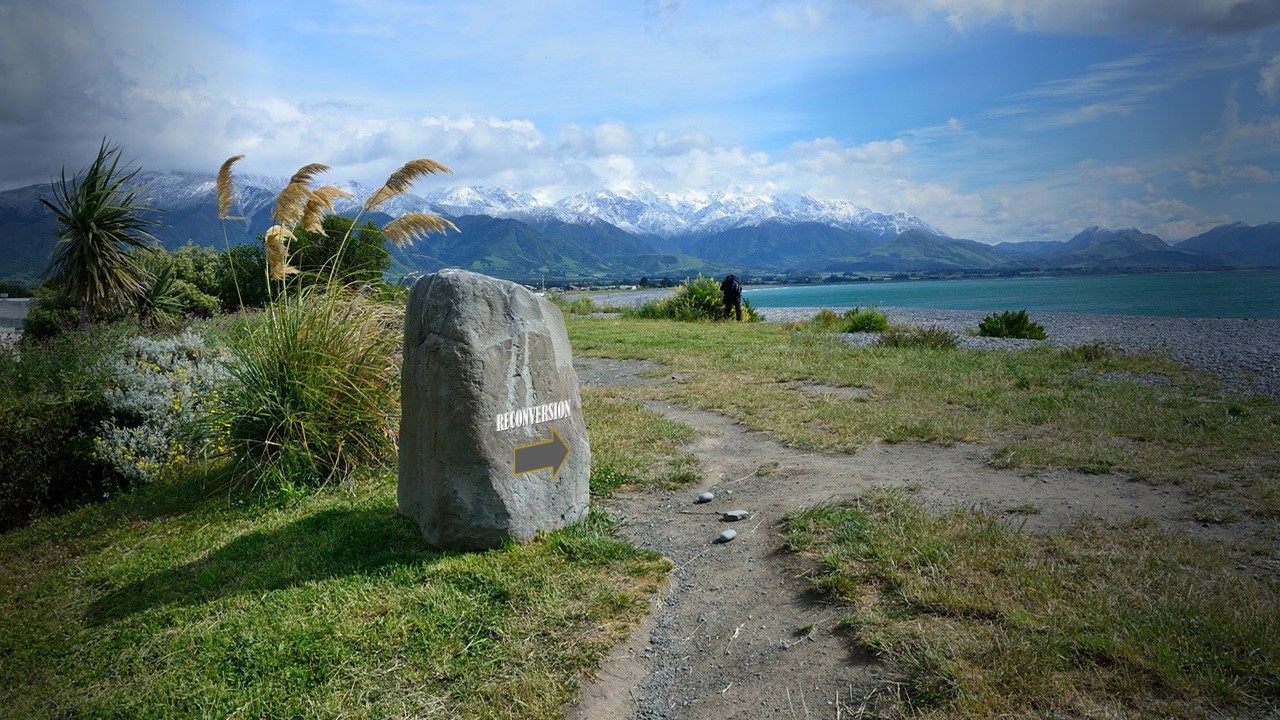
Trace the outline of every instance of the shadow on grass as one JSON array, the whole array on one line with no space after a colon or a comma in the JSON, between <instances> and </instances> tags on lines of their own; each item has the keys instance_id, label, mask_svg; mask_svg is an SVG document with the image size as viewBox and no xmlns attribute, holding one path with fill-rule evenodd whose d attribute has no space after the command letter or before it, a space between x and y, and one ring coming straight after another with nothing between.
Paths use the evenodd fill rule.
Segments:
<instances>
[{"instance_id":1,"label":"shadow on grass","mask_svg":"<svg viewBox=\"0 0 1280 720\"><path fill-rule=\"evenodd\" d=\"M254 531L239 537L195 561L147 577L119 588L93 602L85 614L86 625L99 626L159 607L197 605L240 594L257 594L299 586L309 582L347 576L374 574L388 568L419 563L446 554L429 549L414 522L389 508L341 509L326 509L277 529Z\"/></svg>"}]
</instances>

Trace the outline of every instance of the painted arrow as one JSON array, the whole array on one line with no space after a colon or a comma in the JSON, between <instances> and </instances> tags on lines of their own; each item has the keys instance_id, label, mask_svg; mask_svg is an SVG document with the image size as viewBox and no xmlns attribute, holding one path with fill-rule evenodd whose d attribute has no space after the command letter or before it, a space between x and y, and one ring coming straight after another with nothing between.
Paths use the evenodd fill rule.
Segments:
<instances>
[{"instance_id":1,"label":"painted arrow","mask_svg":"<svg viewBox=\"0 0 1280 720\"><path fill-rule=\"evenodd\" d=\"M568 446L553 428L551 441L514 448L514 473L517 475L549 468L553 469L552 478L554 479L570 451Z\"/></svg>"}]
</instances>

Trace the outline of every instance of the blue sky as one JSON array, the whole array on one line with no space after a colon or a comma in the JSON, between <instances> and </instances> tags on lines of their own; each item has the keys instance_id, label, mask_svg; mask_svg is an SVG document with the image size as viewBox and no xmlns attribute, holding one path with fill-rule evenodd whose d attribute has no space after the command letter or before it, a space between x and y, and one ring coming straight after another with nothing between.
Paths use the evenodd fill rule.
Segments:
<instances>
[{"instance_id":1,"label":"blue sky","mask_svg":"<svg viewBox=\"0 0 1280 720\"><path fill-rule=\"evenodd\" d=\"M1280 221L1280 2L1265 0L715 0L416 2L400 0L165 2L161 0L62 1L0 0L0 84L8 95L0 111L0 189L47 181L61 169L85 166L104 134L126 146L127 156L145 169L213 172L228 155L246 154L237 172L283 176L312 160L334 166L328 178L378 183L405 160L427 156L452 166L456 177L424 181L422 189L445 184L501 184L551 200L582 191L650 186L671 193L800 193L852 201L883 212L906 210L957 236L992 242L1068 238L1084 226L1139 227L1173 242L1229 221Z\"/></svg>"}]
</instances>

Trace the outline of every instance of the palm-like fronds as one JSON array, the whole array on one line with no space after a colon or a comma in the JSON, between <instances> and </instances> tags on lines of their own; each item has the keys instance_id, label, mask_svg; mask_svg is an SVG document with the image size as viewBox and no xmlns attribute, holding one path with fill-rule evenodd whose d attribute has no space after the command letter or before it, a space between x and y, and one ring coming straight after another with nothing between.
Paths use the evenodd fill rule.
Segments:
<instances>
[{"instance_id":1,"label":"palm-like fronds","mask_svg":"<svg viewBox=\"0 0 1280 720\"><path fill-rule=\"evenodd\" d=\"M451 221L437 215L424 213L409 213L389 222L383 227L384 238L397 247L403 247L410 244L416 239L434 232L445 233L448 229L459 230Z\"/></svg>"},{"instance_id":2,"label":"palm-like fronds","mask_svg":"<svg viewBox=\"0 0 1280 720\"><path fill-rule=\"evenodd\" d=\"M142 322L155 325L176 324L183 317L183 309L177 286L174 263L167 256L157 255L156 259L144 264L153 266L144 269L146 277L142 291L135 299L135 306L139 317Z\"/></svg>"},{"instance_id":3,"label":"palm-like fronds","mask_svg":"<svg viewBox=\"0 0 1280 720\"><path fill-rule=\"evenodd\" d=\"M409 190L414 180L429 174L446 173L452 173L451 169L444 165L433 160L423 158L408 162L392 174L381 188L371 195L364 206L366 211L372 211L384 202Z\"/></svg>"},{"instance_id":4,"label":"palm-like fronds","mask_svg":"<svg viewBox=\"0 0 1280 720\"><path fill-rule=\"evenodd\" d=\"M130 250L146 248L154 239L146 229L157 223L144 215L150 210L138 196L138 188L130 188L139 170L125 172L119 166L121 147L110 145L104 137L96 158L86 170L68 181L64 169L59 180L53 184L54 202L40 199L55 215L58 240L44 273L81 307L81 324L87 323L91 310L102 309L134 297L143 290L143 279Z\"/></svg>"}]
</instances>

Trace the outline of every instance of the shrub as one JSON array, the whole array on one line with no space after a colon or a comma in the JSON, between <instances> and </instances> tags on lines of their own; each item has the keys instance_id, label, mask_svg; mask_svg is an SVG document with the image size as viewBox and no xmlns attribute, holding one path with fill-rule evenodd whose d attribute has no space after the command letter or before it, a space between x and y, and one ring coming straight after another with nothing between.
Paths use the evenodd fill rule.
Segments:
<instances>
[{"instance_id":1,"label":"shrub","mask_svg":"<svg viewBox=\"0 0 1280 720\"><path fill-rule=\"evenodd\" d=\"M1046 335L1044 328L1030 319L1026 310L1015 311L1006 311L999 313L993 313L985 317L981 322L978 329L979 335L989 337L1029 339L1040 340L1045 339Z\"/></svg>"},{"instance_id":2,"label":"shrub","mask_svg":"<svg viewBox=\"0 0 1280 720\"><path fill-rule=\"evenodd\" d=\"M638 307L624 311L624 315L631 317L655 319L670 319L688 321L720 320L728 317L719 283L714 277L700 275L696 278L687 280L677 288L674 295L648 302ZM754 322L761 319L748 300L743 297L742 302L744 320Z\"/></svg>"},{"instance_id":3,"label":"shrub","mask_svg":"<svg viewBox=\"0 0 1280 720\"><path fill-rule=\"evenodd\" d=\"M403 308L388 307L339 289L317 286L281 297L244 332L230 338L230 356L227 369L232 380L223 403L215 408L212 420L227 434L226 445L240 476L269 486L314 485L351 478L361 466L385 470L394 460L394 440L399 418L399 366L397 352L401 340Z\"/></svg>"},{"instance_id":4,"label":"shrub","mask_svg":"<svg viewBox=\"0 0 1280 720\"><path fill-rule=\"evenodd\" d=\"M337 215L327 215L322 222L322 232L296 231L294 241L290 244L291 262L300 272L299 278L304 282L324 281L328 279L330 269L334 269L335 278L344 283L374 283L381 280L384 272L390 265L391 256L385 245L381 231L371 221L355 229L352 219ZM343 252L336 261L337 267L333 268L339 249ZM344 237L348 240L343 248Z\"/></svg>"},{"instance_id":5,"label":"shrub","mask_svg":"<svg viewBox=\"0 0 1280 720\"><path fill-rule=\"evenodd\" d=\"M0 532L19 526L38 516L107 495L123 487L123 478L94 454L93 439L98 425L108 414L103 392L109 371L109 359L120 349L126 333L136 333L136 325L114 324L69 331L52 338L40 340L26 335L17 347L0 347Z\"/></svg>"},{"instance_id":6,"label":"shrub","mask_svg":"<svg viewBox=\"0 0 1280 720\"><path fill-rule=\"evenodd\" d=\"M6 294L10 297L15 298L21 298L32 297L34 293L31 287L21 282L10 280L0 280L0 294Z\"/></svg>"},{"instance_id":7,"label":"shrub","mask_svg":"<svg viewBox=\"0 0 1280 720\"><path fill-rule=\"evenodd\" d=\"M879 311L874 309L863 310L856 307L846 311L842 317L843 321L844 332L883 332L889 328L889 324L885 315Z\"/></svg>"},{"instance_id":8,"label":"shrub","mask_svg":"<svg viewBox=\"0 0 1280 720\"><path fill-rule=\"evenodd\" d=\"M142 291L135 300L135 310L142 321L153 326L176 326L192 316L207 317L218 311L220 304L218 298L204 292L188 277L206 285L216 284L211 268L201 266L197 272L196 263L209 263L208 256L195 253L195 249L183 249L173 255L158 249L146 254L140 261L144 282Z\"/></svg>"},{"instance_id":9,"label":"shrub","mask_svg":"<svg viewBox=\"0 0 1280 720\"><path fill-rule=\"evenodd\" d=\"M794 328L825 332L853 333L860 332L881 332L888 329L889 323L883 313L873 309L864 310L856 307L838 315L834 310L823 308L816 313L811 320L795 323Z\"/></svg>"},{"instance_id":10,"label":"shrub","mask_svg":"<svg viewBox=\"0 0 1280 720\"><path fill-rule=\"evenodd\" d=\"M219 254L217 269L218 289L217 296L224 310L235 311L244 308L258 308L265 307L269 300L269 292L266 279L266 261L264 249L260 243L233 247Z\"/></svg>"},{"instance_id":11,"label":"shrub","mask_svg":"<svg viewBox=\"0 0 1280 720\"><path fill-rule=\"evenodd\" d=\"M226 382L227 374L218 355L206 347L201 337L188 330L175 337L164 339L136 337L113 359L110 384L104 395L110 417L101 423L95 445L98 456L110 464L124 477L133 482L151 482L168 465L201 455L214 442L208 431L213 427L205 418L213 404L217 402L219 386Z\"/></svg>"},{"instance_id":12,"label":"shrub","mask_svg":"<svg viewBox=\"0 0 1280 720\"><path fill-rule=\"evenodd\" d=\"M220 290L219 268L220 254L212 248L189 243L170 252L169 256L173 264L176 278L190 284L201 293L210 296L217 297Z\"/></svg>"},{"instance_id":13,"label":"shrub","mask_svg":"<svg viewBox=\"0 0 1280 720\"><path fill-rule=\"evenodd\" d=\"M894 326L885 331L875 342L876 347L902 348L950 349L956 347L957 340L954 334L938 326L920 327L910 327Z\"/></svg>"},{"instance_id":14,"label":"shrub","mask_svg":"<svg viewBox=\"0 0 1280 720\"><path fill-rule=\"evenodd\" d=\"M78 308L69 296L53 288L46 286L37 290L29 306L28 313L23 322L23 337L30 339L44 339L51 338L75 326L78 322Z\"/></svg>"},{"instance_id":15,"label":"shrub","mask_svg":"<svg viewBox=\"0 0 1280 720\"><path fill-rule=\"evenodd\" d=\"M838 332L842 331L841 316L831 309L823 308L818 311L808 323L808 328L821 332Z\"/></svg>"}]
</instances>

